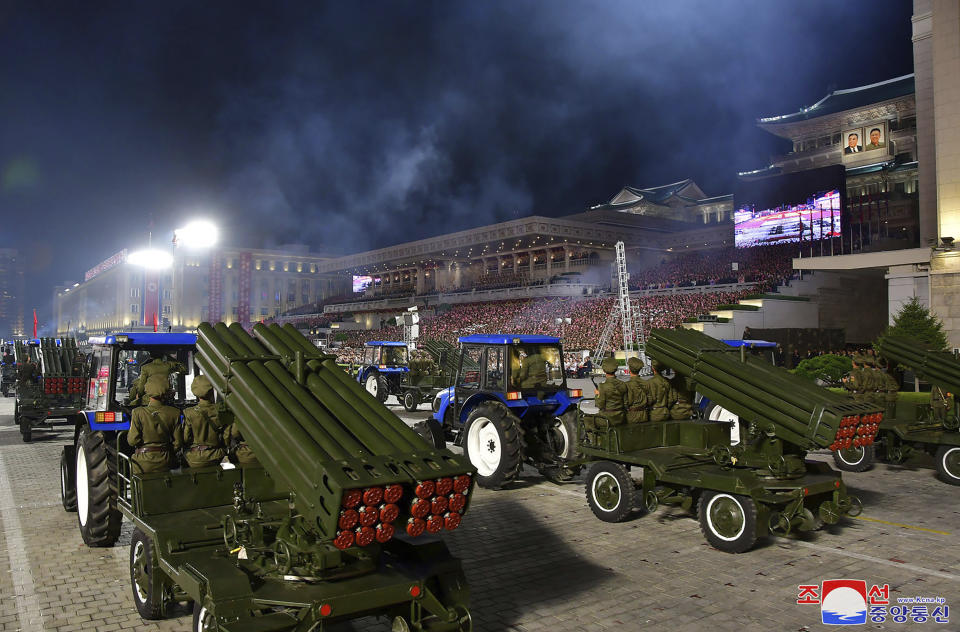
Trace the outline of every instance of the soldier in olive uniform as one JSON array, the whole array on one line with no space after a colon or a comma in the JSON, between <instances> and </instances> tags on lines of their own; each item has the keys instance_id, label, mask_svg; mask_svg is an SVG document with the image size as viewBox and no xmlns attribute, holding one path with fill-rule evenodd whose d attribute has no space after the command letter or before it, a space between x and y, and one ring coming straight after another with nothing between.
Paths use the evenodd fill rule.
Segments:
<instances>
[{"instance_id":1,"label":"soldier in olive uniform","mask_svg":"<svg viewBox=\"0 0 960 632\"><path fill-rule=\"evenodd\" d=\"M127 437L129 445L136 449L131 459L134 467L134 473L160 472L169 470L175 463L175 452L180 446L176 431L181 412L176 408L162 404L162 400L169 389L168 379L161 375L155 375L146 382L144 389L149 399L149 404L133 409Z\"/></svg>"},{"instance_id":2,"label":"soldier in olive uniform","mask_svg":"<svg viewBox=\"0 0 960 632\"><path fill-rule=\"evenodd\" d=\"M863 357L859 354L855 354L852 358L852 369L843 380L843 387L850 392L854 400L861 403L865 402L866 387L866 383L864 375L864 369L860 366L863 361Z\"/></svg>"},{"instance_id":3,"label":"soldier in olive uniform","mask_svg":"<svg viewBox=\"0 0 960 632\"><path fill-rule=\"evenodd\" d=\"M865 395L866 401L884 410L886 404L885 395L886 383L877 366L875 356L864 355L864 363L866 367L864 371L864 378L866 393Z\"/></svg>"},{"instance_id":4,"label":"soldier in olive uniform","mask_svg":"<svg viewBox=\"0 0 960 632\"><path fill-rule=\"evenodd\" d=\"M259 462L254 452L245 441L237 426L236 422L233 422L224 429L224 437L228 445L231 445L231 460L241 466L258 465Z\"/></svg>"},{"instance_id":5,"label":"soldier in olive uniform","mask_svg":"<svg viewBox=\"0 0 960 632\"><path fill-rule=\"evenodd\" d=\"M146 405L148 401L149 397L145 392L145 385L150 378L156 375L161 376L168 380L171 373L184 371L185 368L182 363L171 359L166 359L163 353L153 349L150 353L152 358L150 362L146 363L142 368L139 376L130 388L128 396L130 405L135 405L139 403Z\"/></svg>"},{"instance_id":6,"label":"soldier in olive uniform","mask_svg":"<svg viewBox=\"0 0 960 632\"><path fill-rule=\"evenodd\" d=\"M627 405L626 419L627 423L641 423L649 420L649 392L646 381L641 378L639 374L643 367L643 363L638 357L630 357L627 362L631 377L627 384Z\"/></svg>"},{"instance_id":7,"label":"soldier in olive uniform","mask_svg":"<svg viewBox=\"0 0 960 632\"><path fill-rule=\"evenodd\" d=\"M615 378L618 364L614 358L607 358L602 363L602 369L606 375L606 380L597 387L596 402L600 416L606 419L611 426L622 425L625 420L625 404L627 397L627 384Z\"/></svg>"},{"instance_id":8,"label":"soldier in olive uniform","mask_svg":"<svg viewBox=\"0 0 960 632\"><path fill-rule=\"evenodd\" d=\"M18 376L22 383L27 384L33 384L40 373L39 367L31 357L27 355L24 361L19 368L19 374Z\"/></svg>"},{"instance_id":9,"label":"soldier in olive uniform","mask_svg":"<svg viewBox=\"0 0 960 632\"><path fill-rule=\"evenodd\" d=\"M946 392L939 386L935 385L931 388L930 404L932 421L933 420L941 423L945 421L950 410L950 404L949 400L950 394Z\"/></svg>"},{"instance_id":10,"label":"soldier in olive uniform","mask_svg":"<svg viewBox=\"0 0 960 632\"><path fill-rule=\"evenodd\" d=\"M670 416L669 408L671 387L668 381L660 375L660 367L658 362L654 361L650 364L654 375L647 383L650 395L650 420L655 422L668 420Z\"/></svg>"},{"instance_id":11,"label":"soldier in olive uniform","mask_svg":"<svg viewBox=\"0 0 960 632\"><path fill-rule=\"evenodd\" d=\"M548 378L547 376L544 357L536 352L525 355L522 359L517 378L518 388L525 389L534 388L545 385Z\"/></svg>"},{"instance_id":12,"label":"soldier in olive uniform","mask_svg":"<svg viewBox=\"0 0 960 632\"><path fill-rule=\"evenodd\" d=\"M672 382L669 394L670 406L670 418L673 420L688 420L693 416L692 397L691 393L686 388L684 383L685 379L677 375Z\"/></svg>"},{"instance_id":13,"label":"soldier in olive uniform","mask_svg":"<svg viewBox=\"0 0 960 632\"><path fill-rule=\"evenodd\" d=\"M899 395L899 385L896 379L890 374L889 370L878 368L877 372L883 384L883 395L885 412L884 413L884 418L892 419L896 417L896 406Z\"/></svg>"},{"instance_id":14,"label":"soldier in olive uniform","mask_svg":"<svg viewBox=\"0 0 960 632\"><path fill-rule=\"evenodd\" d=\"M192 381L191 389L198 399L198 404L184 410L184 423L178 427L179 442L184 450L184 457L190 467L194 468L211 466L219 464L226 454L222 436L223 427L219 420L217 407L213 400L214 396L212 384L206 376L200 375Z\"/></svg>"}]
</instances>

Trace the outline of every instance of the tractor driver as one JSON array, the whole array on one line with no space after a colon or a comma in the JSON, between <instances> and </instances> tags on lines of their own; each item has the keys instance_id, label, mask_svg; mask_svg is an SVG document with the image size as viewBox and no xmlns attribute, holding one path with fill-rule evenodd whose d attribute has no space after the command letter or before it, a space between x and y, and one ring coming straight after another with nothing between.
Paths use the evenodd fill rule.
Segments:
<instances>
[{"instance_id":1,"label":"tractor driver","mask_svg":"<svg viewBox=\"0 0 960 632\"><path fill-rule=\"evenodd\" d=\"M516 353L518 353L520 358L520 367L515 377L514 381L519 389L530 389L539 387L545 385L548 379L546 371L546 361L537 348L533 347L530 349L518 347Z\"/></svg>"},{"instance_id":2,"label":"tractor driver","mask_svg":"<svg viewBox=\"0 0 960 632\"><path fill-rule=\"evenodd\" d=\"M128 398L131 406L141 403L146 406L150 398L145 392L145 385L152 376L157 375L168 381L170 373L185 371L183 364L171 358L166 358L164 353L159 350L150 350L150 355L152 359L142 367L140 374L129 390Z\"/></svg>"},{"instance_id":3,"label":"tractor driver","mask_svg":"<svg viewBox=\"0 0 960 632\"><path fill-rule=\"evenodd\" d=\"M170 389L168 378L156 374L146 381L144 391L150 402L133 410L127 436L128 444L136 449L131 458L134 473L160 472L169 470L175 463L175 450L181 446L175 431L180 419L180 411L176 408L164 404L162 400Z\"/></svg>"}]
</instances>

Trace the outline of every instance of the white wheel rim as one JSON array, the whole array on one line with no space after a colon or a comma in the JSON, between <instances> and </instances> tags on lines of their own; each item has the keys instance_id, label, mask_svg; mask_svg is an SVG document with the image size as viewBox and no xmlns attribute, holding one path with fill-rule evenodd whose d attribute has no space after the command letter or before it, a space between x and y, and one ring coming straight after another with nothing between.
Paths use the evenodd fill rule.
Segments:
<instances>
[{"instance_id":1,"label":"white wheel rim","mask_svg":"<svg viewBox=\"0 0 960 632\"><path fill-rule=\"evenodd\" d=\"M709 421L731 422L730 435L731 445L736 445L740 443L740 436L739 417L721 406L714 406L709 413Z\"/></svg>"},{"instance_id":2,"label":"white wheel rim","mask_svg":"<svg viewBox=\"0 0 960 632\"><path fill-rule=\"evenodd\" d=\"M69 465L65 463L61 468L61 495L63 500L65 501L67 497L68 490L67 483L67 469Z\"/></svg>"},{"instance_id":3,"label":"white wheel rim","mask_svg":"<svg viewBox=\"0 0 960 632\"><path fill-rule=\"evenodd\" d=\"M957 480L960 480L960 472L951 471L947 464L947 462L949 455L960 450L960 447L954 447L944 452L942 459L942 467L945 473L950 477Z\"/></svg>"},{"instance_id":4,"label":"white wheel rim","mask_svg":"<svg viewBox=\"0 0 960 632\"><path fill-rule=\"evenodd\" d=\"M563 439L563 447L558 456L561 458L567 459L573 457L570 453L572 444L570 435L566 426L560 418L557 418L558 422L557 430L558 430Z\"/></svg>"},{"instance_id":5,"label":"white wheel rim","mask_svg":"<svg viewBox=\"0 0 960 632\"><path fill-rule=\"evenodd\" d=\"M211 616L208 610L204 607L202 607L198 615L197 628L196 632L203 632L208 628L205 624L205 619Z\"/></svg>"},{"instance_id":6,"label":"white wheel rim","mask_svg":"<svg viewBox=\"0 0 960 632\"><path fill-rule=\"evenodd\" d=\"M734 541L742 535L746 526L746 512L739 500L728 494L716 494L709 501L705 510L706 519L709 527L714 536L725 541ZM713 504L720 499L728 499L734 502L744 516L740 528L734 536L729 537L721 535L717 528L712 521L710 512Z\"/></svg>"},{"instance_id":7,"label":"white wheel rim","mask_svg":"<svg viewBox=\"0 0 960 632\"><path fill-rule=\"evenodd\" d=\"M623 498L622 489L618 496L617 503L612 507L608 509L604 507L597 497L597 492L600 485L610 483L619 490L620 486L615 476L607 472L602 472L594 477L591 483L591 494L593 498L595 506L602 511L609 513L617 510Z\"/></svg>"},{"instance_id":8,"label":"white wheel rim","mask_svg":"<svg viewBox=\"0 0 960 632\"><path fill-rule=\"evenodd\" d=\"M366 389L371 395L376 396L378 392L378 383L377 376L373 375L369 375L366 381Z\"/></svg>"},{"instance_id":9,"label":"white wheel rim","mask_svg":"<svg viewBox=\"0 0 960 632\"><path fill-rule=\"evenodd\" d=\"M467 439L469 457L472 465L477 468L479 476L491 476L500 465L502 448L499 434L494 424L487 417L478 417L471 423Z\"/></svg>"},{"instance_id":10,"label":"white wheel rim","mask_svg":"<svg viewBox=\"0 0 960 632\"><path fill-rule=\"evenodd\" d=\"M87 468L84 447L79 443L77 447L76 470L76 490L78 514L81 526L86 526L88 516L89 502Z\"/></svg>"},{"instance_id":11,"label":"white wheel rim","mask_svg":"<svg viewBox=\"0 0 960 632\"><path fill-rule=\"evenodd\" d=\"M134 546L133 559L132 563L135 569L144 554L144 545L143 541L137 541ZM132 573L134 578L133 581L136 595L140 603L145 603L147 598L146 592L136 579L136 572Z\"/></svg>"},{"instance_id":12,"label":"white wheel rim","mask_svg":"<svg viewBox=\"0 0 960 632\"><path fill-rule=\"evenodd\" d=\"M863 462L865 455L865 449L860 446L837 451L838 458L846 464L850 466L855 466ZM847 455L851 454L859 452L859 458L855 460L847 459Z\"/></svg>"}]
</instances>

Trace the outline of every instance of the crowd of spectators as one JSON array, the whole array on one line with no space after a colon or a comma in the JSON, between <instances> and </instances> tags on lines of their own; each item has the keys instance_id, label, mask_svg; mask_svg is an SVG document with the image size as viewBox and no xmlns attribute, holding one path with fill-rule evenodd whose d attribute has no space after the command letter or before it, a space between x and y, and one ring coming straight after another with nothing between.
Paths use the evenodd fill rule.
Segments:
<instances>
[{"instance_id":1,"label":"crowd of spectators","mask_svg":"<svg viewBox=\"0 0 960 632\"><path fill-rule=\"evenodd\" d=\"M769 291L793 277L792 259L798 253L796 244L780 244L750 248L726 247L680 254L671 258L664 258L659 265L645 270L631 272L631 289L652 289L734 283L755 283L761 291ZM738 269L734 271L732 265L738 262Z\"/></svg>"},{"instance_id":2,"label":"crowd of spectators","mask_svg":"<svg viewBox=\"0 0 960 632\"><path fill-rule=\"evenodd\" d=\"M423 318L420 323L420 337L429 340L443 340L456 344L458 337L478 333L498 333L509 332L561 336L566 350L594 350L615 303L615 298L579 298L545 298L459 304L430 317ZM733 303L748 293L748 291L695 294L647 296L636 299L647 335L651 328L671 328L679 326L685 318L708 312L723 304ZM344 354L352 354L367 341L379 339L399 340L403 337L402 327L388 326L378 330L349 331L343 346ZM613 334L613 341L622 340L622 332L618 323ZM560 325L557 318L565 320Z\"/></svg>"}]
</instances>

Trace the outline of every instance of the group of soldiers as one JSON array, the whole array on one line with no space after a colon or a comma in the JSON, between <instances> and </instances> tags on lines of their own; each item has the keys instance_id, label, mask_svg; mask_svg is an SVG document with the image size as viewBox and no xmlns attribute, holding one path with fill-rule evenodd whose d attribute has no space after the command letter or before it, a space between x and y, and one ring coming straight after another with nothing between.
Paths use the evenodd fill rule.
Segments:
<instances>
[{"instance_id":1,"label":"group of soldiers","mask_svg":"<svg viewBox=\"0 0 960 632\"><path fill-rule=\"evenodd\" d=\"M855 401L872 404L884 409L886 418L895 417L899 386L898 382L885 370L877 366L876 356L864 354L859 354L852 357L853 367L850 372L843 380L843 385L846 390L850 391Z\"/></svg>"},{"instance_id":2,"label":"group of soldiers","mask_svg":"<svg viewBox=\"0 0 960 632\"><path fill-rule=\"evenodd\" d=\"M239 465L252 465L257 463L256 456L243 439L235 423L230 423L215 404L212 384L205 375L196 376L191 385L191 390L198 400L197 405L183 409L183 421L179 409L167 404L172 393L170 377L173 373L185 370L181 363L164 358L161 353L153 353L151 361L144 365L139 376L129 390L130 405L141 404L132 411L130 427L127 434L127 441L134 450L131 460L137 473L160 472L169 470L179 465L177 455L180 450L186 463L192 468L215 466L228 456Z\"/></svg>"},{"instance_id":3,"label":"group of soldiers","mask_svg":"<svg viewBox=\"0 0 960 632\"><path fill-rule=\"evenodd\" d=\"M596 403L601 417L606 419L610 426L651 421L681 420L690 419L693 415L690 393L681 388L676 387L660 374L660 365L655 361L651 363L653 376L646 380L639 375L644 365L639 358L633 357L628 359L627 364L631 377L627 383L616 378L618 363L614 358L607 358L602 362L601 367L607 379L596 388Z\"/></svg>"}]
</instances>

